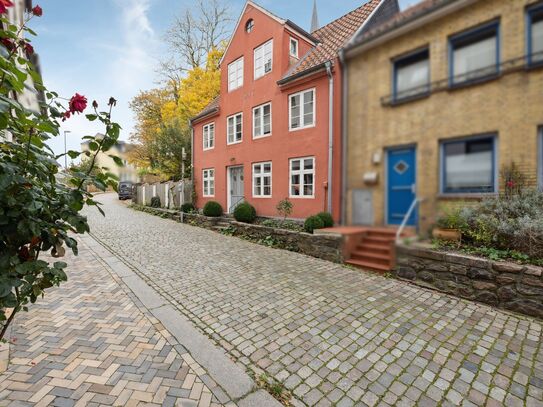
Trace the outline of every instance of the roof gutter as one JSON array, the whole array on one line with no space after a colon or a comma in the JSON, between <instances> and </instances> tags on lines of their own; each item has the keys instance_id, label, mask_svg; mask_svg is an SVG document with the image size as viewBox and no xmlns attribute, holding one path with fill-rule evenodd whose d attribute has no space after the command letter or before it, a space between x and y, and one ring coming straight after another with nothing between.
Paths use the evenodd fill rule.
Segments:
<instances>
[{"instance_id":1,"label":"roof gutter","mask_svg":"<svg viewBox=\"0 0 543 407\"><path fill-rule=\"evenodd\" d=\"M281 86L293 81L309 76L317 72L326 70L326 65L331 61L327 61L325 62L308 69L287 77L279 80L277 83L280 87Z\"/></svg>"},{"instance_id":2,"label":"roof gutter","mask_svg":"<svg viewBox=\"0 0 543 407\"><path fill-rule=\"evenodd\" d=\"M360 54L368 50L391 40L423 26L431 22L448 15L474 3L479 0L450 0L427 10L423 13L414 16L401 23L401 24L382 33L379 33L358 44L351 44L345 48L345 54L346 58L351 58Z\"/></svg>"}]
</instances>

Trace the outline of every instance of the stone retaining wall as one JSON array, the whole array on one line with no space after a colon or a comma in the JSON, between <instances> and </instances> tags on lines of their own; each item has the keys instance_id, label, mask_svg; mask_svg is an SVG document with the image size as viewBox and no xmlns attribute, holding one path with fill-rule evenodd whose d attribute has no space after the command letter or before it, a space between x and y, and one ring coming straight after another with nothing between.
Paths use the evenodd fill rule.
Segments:
<instances>
[{"instance_id":1,"label":"stone retaining wall","mask_svg":"<svg viewBox=\"0 0 543 407\"><path fill-rule=\"evenodd\" d=\"M230 231L233 236L245 237L257 242L267 240L268 244L271 246L301 253L314 257L334 262L340 263L344 262L342 246L342 238L337 236L329 236L317 235L283 229L264 226L260 225L238 222L231 218L212 218L197 214L183 214L183 222L185 223L210 229L214 229L218 223L228 223L231 228Z\"/></svg>"},{"instance_id":2,"label":"stone retaining wall","mask_svg":"<svg viewBox=\"0 0 543 407\"><path fill-rule=\"evenodd\" d=\"M344 263L343 252L342 238L338 236L320 235L316 235L303 232L299 232L283 229L269 227L260 225L250 224L232 221L231 225L235 230L233 235L247 236L255 240L274 239L279 247L289 250L299 252L311 256L338 263Z\"/></svg>"},{"instance_id":3,"label":"stone retaining wall","mask_svg":"<svg viewBox=\"0 0 543 407\"><path fill-rule=\"evenodd\" d=\"M426 247L397 245L397 265L394 273L397 278L410 281L418 285L433 288L463 298L480 302L532 316L543 318L543 268L534 266L503 262L497 262L481 258L455 253L437 251Z\"/></svg>"},{"instance_id":4,"label":"stone retaining wall","mask_svg":"<svg viewBox=\"0 0 543 407\"><path fill-rule=\"evenodd\" d=\"M314 257L338 263L343 263L343 240L341 236L321 235L317 235L283 229L269 227L265 226L238 222L231 218L223 217L207 217L199 214L191 213L183 213L181 222L191 225L213 230L217 227L219 223L228 223L231 227L230 231L233 236L245 237L255 242L264 241L271 246L301 253ZM133 206L133 209L139 210L159 216L180 221L180 213L178 211L138 206Z\"/></svg>"}]
</instances>

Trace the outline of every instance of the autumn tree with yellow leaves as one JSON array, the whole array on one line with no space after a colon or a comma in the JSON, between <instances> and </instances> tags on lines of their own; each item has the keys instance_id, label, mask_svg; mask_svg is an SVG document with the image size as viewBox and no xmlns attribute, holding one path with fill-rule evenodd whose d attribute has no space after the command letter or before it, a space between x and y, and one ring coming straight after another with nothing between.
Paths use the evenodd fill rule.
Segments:
<instances>
[{"instance_id":1,"label":"autumn tree with yellow leaves","mask_svg":"<svg viewBox=\"0 0 543 407\"><path fill-rule=\"evenodd\" d=\"M136 146L129 156L129 160L144 172L157 175L164 180L176 180L190 176L191 133L189 119L195 116L220 93L220 75L219 62L224 52L227 29L223 28L228 22L226 15L226 9L219 5L219 0L198 3L199 16L194 16L189 9L182 18L178 18L168 33L175 41L168 40L171 54L188 55L185 61L178 61L176 65L161 63L162 75L165 80L162 87L140 92L131 102L130 106L135 115L136 123L134 132L131 136L131 140ZM207 55L196 57L189 52L193 49L207 49ZM194 22L201 18L198 28L201 35L195 35ZM185 174L182 173L183 148L186 153Z\"/></svg>"}]
</instances>

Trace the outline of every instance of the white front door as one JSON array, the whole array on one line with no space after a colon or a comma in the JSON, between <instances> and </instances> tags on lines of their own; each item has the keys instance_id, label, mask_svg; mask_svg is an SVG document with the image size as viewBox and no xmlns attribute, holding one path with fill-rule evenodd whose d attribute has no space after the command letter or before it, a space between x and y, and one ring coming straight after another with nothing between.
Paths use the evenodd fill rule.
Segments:
<instances>
[{"instance_id":1,"label":"white front door","mask_svg":"<svg viewBox=\"0 0 543 407\"><path fill-rule=\"evenodd\" d=\"M244 201L244 179L243 166L238 166L236 167L229 167L228 190L228 213L232 213L237 205Z\"/></svg>"}]
</instances>

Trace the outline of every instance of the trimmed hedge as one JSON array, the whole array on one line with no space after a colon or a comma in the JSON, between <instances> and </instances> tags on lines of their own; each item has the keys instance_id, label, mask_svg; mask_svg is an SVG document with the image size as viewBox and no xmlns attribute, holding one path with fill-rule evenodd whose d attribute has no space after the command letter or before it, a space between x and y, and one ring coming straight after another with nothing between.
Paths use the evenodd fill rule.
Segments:
<instances>
[{"instance_id":1,"label":"trimmed hedge","mask_svg":"<svg viewBox=\"0 0 543 407\"><path fill-rule=\"evenodd\" d=\"M304 225L304 230L308 233L313 233L315 229L320 229L324 228L324 223L323 221L320 217L315 215L316 216L311 216L306 219Z\"/></svg>"},{"instance_id":2,"label":"trimmed hedge","mask_svg":"<svg viewBox=\"0 0 543 407\"><path fill-rule=\"evenodd\" d=\"M327 212L322 212L316 215L323 221L324 225L325 228L332 227L334 226L334 222L333 218L331 214Z\"/></svg>"},{"instance_id":3,"label":"trimmed hedge","mask_svg":"<svg viewBox=\"0 0 543 407\"><path fill-rule=\"evenodd\" d=\"M160 208L161 206L161 201L159 197L157 196L155 196L151 198L150 206L154 208Z\"/></svg>"},{"instance_id":4,"label":"trimmed hedge","mask_svg":"<svg viewBox=\"0 0 543 407\"><path fill-rule=\"evenodd\" d=\"M191 213L195 211L195 206L191 203L185 203L181 205L181 208L180 208L183 213Z\"/></svg>"},{"instance_id":5,"label":"trimmed hedge","mask_svg":"<svg viewBox=\"0 0 543 407\"><path fill-rule=\"evenodd\" d=\"M234 211L234 217L237 221L247 223L253 223L256 218L256 210L252 205L247 202L243 202L236 207Z\"/></svg>"},{"instance_id":6,"label":"trimmed hedge","mask_svg":"<svg viewBox=\"0 0 543 407\"><path fill-rule=\"evenodd\" d=\"M212 217L218 217L222 216L223 212L223 208L222 207L218 202L214 201L208 201L205 205L203 209L203 213L205 216Z\"/></svg>"}]
</instances>

